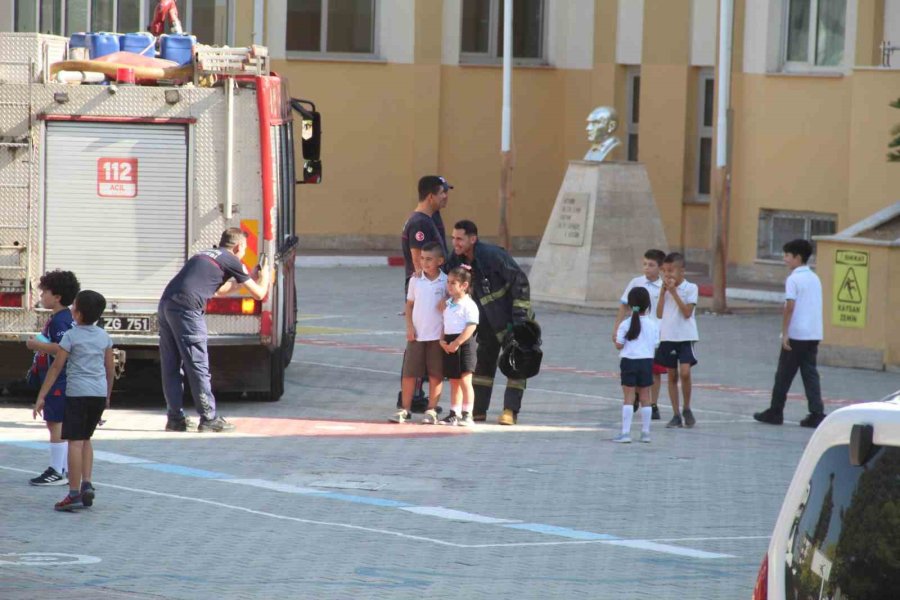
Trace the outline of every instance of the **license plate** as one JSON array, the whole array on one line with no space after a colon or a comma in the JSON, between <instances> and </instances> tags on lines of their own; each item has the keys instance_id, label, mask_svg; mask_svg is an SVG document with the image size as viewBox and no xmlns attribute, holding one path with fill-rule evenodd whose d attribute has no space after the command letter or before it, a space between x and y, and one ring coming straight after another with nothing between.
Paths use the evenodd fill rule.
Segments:
<instances>
[{"instance_id":1,"label":"license plate","mask_svg":"<svg viewBox=\"0 0 900 600\"><path fill-rule=\"evenodd\" d=\"M151 328L150 317L126 317L106 317L100 319L99 326L109 331L123 331L146 332L150 332Z\"/></svg>"}]
</instances>

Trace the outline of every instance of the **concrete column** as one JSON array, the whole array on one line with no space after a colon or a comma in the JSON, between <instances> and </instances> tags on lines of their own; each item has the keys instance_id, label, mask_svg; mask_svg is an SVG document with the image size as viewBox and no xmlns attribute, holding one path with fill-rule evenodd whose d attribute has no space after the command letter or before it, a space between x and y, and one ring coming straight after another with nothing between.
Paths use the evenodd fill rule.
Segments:
<instances>
[{"instance_id":1,"label":"concrete column","mask_svg":"<svg viewBox=\"0 0 900 600\"><path fill-rule=\"evenodd\" d=\"M685 174L687 123L687 112L695 107L688 106L690 77L691 29L691 0L645 0L641 73L640 122L639 128L640 150L639 159L647 165L654 195L671 249L678 248L683 244L682 225L684 191L686 187Z\"/></svg>"}]
</instances>

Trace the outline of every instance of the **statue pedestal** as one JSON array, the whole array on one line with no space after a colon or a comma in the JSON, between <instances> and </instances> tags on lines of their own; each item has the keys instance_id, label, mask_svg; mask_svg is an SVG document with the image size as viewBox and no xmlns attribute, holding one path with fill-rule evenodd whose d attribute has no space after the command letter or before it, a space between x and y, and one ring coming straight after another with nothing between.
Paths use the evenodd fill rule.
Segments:
<instances>
[{"instance_id":1,"label":"statue pedestal","mask_svg":"<svg viewBox=\"0 0 900 600\"><path fill-rule=\"evenodd\" d=\"M653 196L646 168L642 163L570 161L537 254L529 275L532 300L588 308L617 308L622 292L629 281L640 273L640 267L644 252L653 247L668 252L668 246L660 217Z\"/></svg>"}]
</instances>

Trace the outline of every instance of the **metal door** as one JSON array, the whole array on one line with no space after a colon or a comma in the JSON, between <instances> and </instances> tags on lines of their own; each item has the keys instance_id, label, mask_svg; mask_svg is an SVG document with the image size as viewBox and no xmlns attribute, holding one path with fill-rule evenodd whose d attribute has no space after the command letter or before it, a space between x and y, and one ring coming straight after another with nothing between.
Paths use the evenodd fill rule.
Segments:
<instances>
[{"instance_id":1,"label":"metal door","mask_svg":"<svg viewBox=\"0 0 900 600\"><path fill-rule=\"evenodd\" d=\"M111 299L152 308L169 280L182 266L186 257L188 166L186 125L148 124L47 122L45 189L45 269L71 269L80 280L82 289L93 289Z\"/></svg>"}]
</instances>

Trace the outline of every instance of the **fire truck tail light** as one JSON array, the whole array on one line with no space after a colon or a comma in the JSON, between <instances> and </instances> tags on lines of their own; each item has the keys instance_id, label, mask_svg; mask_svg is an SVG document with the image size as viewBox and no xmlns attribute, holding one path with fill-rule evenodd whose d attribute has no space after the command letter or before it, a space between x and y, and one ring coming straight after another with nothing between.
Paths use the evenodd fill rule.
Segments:
<instances>
[{"instance_id":1,"label":"fire truck tail light","mask_svg":"<svg viewBox=\"0 0 900 600\"><path fill-rule=\"evenodd\" d=\"M767 590L768 580L768 556L766 555L763 560L758 573L757 579L752 598L752 600L767 600L768 596Z\"/></svg>"},{"instance_id":2,"label":"fire truck tail light","mask_svg":"<svg viewBox=\"0 0 900 600\"><path fill-rule=\"evenodd\" d=\"M223 297L221 298L214 298L209 300L206 307L206 313L211 314L246 315L259 315L261 311L261 304L256 300L252 298L240 297Z\"/></svg>"},{"instance_id":3,"label":"fire truck tail light","mask_svg":"<svg viewBox=\"0 0 900 600\"><path fill-rule=\"evenodd\" d=\"M0 307L11 308L21 308L23 305L23 298L24 294L20 292L0 292Z\"/></svg>"}]
</instances>

